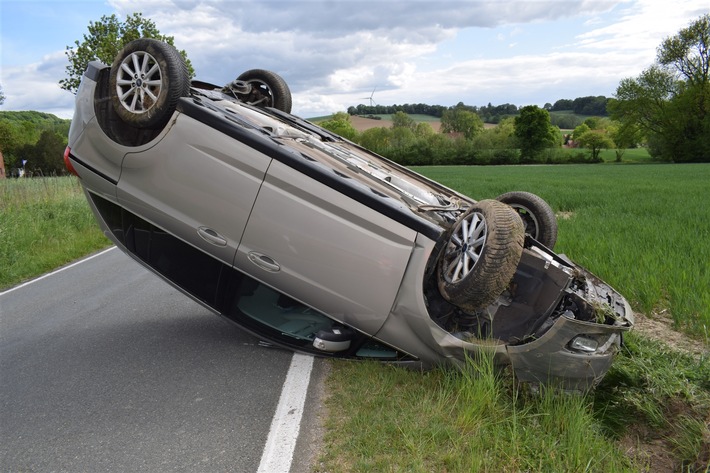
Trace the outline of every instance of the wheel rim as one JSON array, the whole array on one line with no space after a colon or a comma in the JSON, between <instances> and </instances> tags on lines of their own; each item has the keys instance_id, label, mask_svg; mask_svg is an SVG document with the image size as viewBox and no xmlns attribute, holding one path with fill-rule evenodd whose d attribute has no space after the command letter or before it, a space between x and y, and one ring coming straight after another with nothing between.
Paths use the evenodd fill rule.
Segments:
<instances>
[{"instance_id":1,"label":"wheel rim","mask_svg":"<svg viewBox=\"0 0 710 473\"><path fill-rule=\"evenodd\" d=\"M162 88L162 74L158 62L149 53L140 51L132 53L123 60L117 72L116 88L117 95L122 106L131 113L142 114L147 112L157 104Z\"/></svg>"},{"instance_id":2,"label":"wheel rim","mask_svg":"<svg viewBox=\"0 0 710 473\"><path fill-rule=\"evenodd\" d=\"M509 204L516 212L520 217L523 223L525 232L533 237L533 238L538 239L539 237L539 224L536 218L534 213L524 206L517 204Z\"/></svg>"},{"instance_id":3,"label":"wheel rim","mask_svg":"<svg viewBox=\"0 0 710 473\"><path fill-rule=\"evenodd\" d=\"M455 283L465 278L473 269L480 257L485 245L487 234L487 228L485 220L482 214L478 212L473 212L463 218L450 238L448 247L446 251L445 260L446 264L444 274L448 282Z\"/></svg>"}]
</instances>

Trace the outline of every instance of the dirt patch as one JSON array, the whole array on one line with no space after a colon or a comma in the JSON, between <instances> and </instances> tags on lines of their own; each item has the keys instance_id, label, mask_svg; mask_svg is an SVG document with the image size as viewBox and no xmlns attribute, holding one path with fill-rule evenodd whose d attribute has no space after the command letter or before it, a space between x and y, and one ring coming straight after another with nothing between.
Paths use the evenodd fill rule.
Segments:
<instances>
[{"instance_id":1,"label":"dirt patch","mask_svg":"<svg viewBox=\"0 0 710 473\"><path fill-rule=\"evenodd\" d=\"M710 460L710 437L707 430L703 433L703 443L696 459L691 463L685 463L681 464L674 454L674 443L672 431L662 433L654 430L644 423L631 425L627 432L619 441L619 445L626 455L645 467L647 471L658 473L670 473L682 471L697 472L708 472L707 468ZM672 399L664 410L664 416L669 419L676 418L682 415L692 416L691 407L686 403L678 399ZM710 412L705 420L710 426Z\"/></svg>"},{"instance_id":2,"label":"dirt patch","mask_svg":"<svg viewBox=\"0 0 710 473\"><path fill-rule=\"evenodd\" d=\"M350 121L352 125L357 131L361 132L371 128L375 128L380 127L388 128L392 126L393 122L390 120L380 120L354 115L350 117ZM433 122L425 122L431 125L435 132L439 132L441 124L437 121Z\"/></svg>"},{"instance_id":3,"label":"dirt patch","mask_svg":"<svg viewBox=\"0 0 710 473\"><path fill-rule=\"evenodd\" d=\"M710 356L710 347L698 340L693 339L686 335L672 328L673 321L664 310L649 317L641 313L635 313L635 329L646 337L675 349L691 355L695 357Z\"/></svg>"},{"instance_id":4,"label":"dirt patch","mask_svg":"<svg viewBox=\"0 0 710 473\"><path fill-rule=\"evenodd\" d=\"M645 466L648 470L657 473L672 473L678 471L668 443L660 439L648 439L648 432L641 432L637 427L626 434L619 442L620 447L628 457L633 459L640 464Z\"/></svg>"},{"instance_id":5,"label":"dirt patch","mask_svg":"<svg viewBox=\"0 0 710 473\"><path fill-rule=\"evenodd\" d=\"M571 219L574 214L574 212L568 211L561 211L557 213L556 212L556 217L561 220L567 220Z\"/></svg>"}]
</instances>

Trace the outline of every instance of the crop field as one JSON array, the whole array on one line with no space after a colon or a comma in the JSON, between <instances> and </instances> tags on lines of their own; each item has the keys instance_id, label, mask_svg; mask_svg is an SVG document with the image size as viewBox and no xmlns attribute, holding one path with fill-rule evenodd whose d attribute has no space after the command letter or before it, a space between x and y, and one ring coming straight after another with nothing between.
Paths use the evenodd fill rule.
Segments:
<instances>
[{"instance_id":1,"label":"crop field","mask_svg":"<svg viewBox=\"0 0 710 473\"><path fill-rule=\"evenodd\" d=\"M502 166L498 167L419 167L416 171L478 200L495 197L507 191L522 190L538 194L548 202L558 215L559 235L556 251L567 254L572 260L586 267L625 295L635 310L651 315L662 313L672 318L678 328L705 340L710 336L710 193L710 164L687 165L640 164L635 165Z\"/></svg>"}]
</instances>

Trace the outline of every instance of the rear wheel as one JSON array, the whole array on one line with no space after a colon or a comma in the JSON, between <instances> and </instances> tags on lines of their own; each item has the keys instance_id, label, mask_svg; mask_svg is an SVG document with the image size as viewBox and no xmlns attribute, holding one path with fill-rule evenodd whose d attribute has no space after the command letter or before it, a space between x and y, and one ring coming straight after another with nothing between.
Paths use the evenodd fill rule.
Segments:
<instances>
[{"instance_id":1,"label":"rear wheel","mask_svg":"<svg viewBox=\"0 0 710 473\"><path fill-rule=\"evenodd\" d=\"M109 81L109 91L113 108L122 121L131 126L142 128L162 127L168 120L174 111L180 98L189 95L190 85L189 72L185 63L177 50L169 44L153 39L143 38L128 43L119 53L112 64Z\"/></svg>"},{"instance_id":2,"label":"rear wheel","mask_svg":"<svg viewBox=\"0 0 710 473\"><path fill-rule=\"evenodd\" d=\"M292 96L289 88L284 79L276 73L270 71L258 69L253 69L242 73L236 80L250 84L249 93L241 94L237 93L239 99L246 103L261 107L272 107L290 114L292 107Z\"/></svg>"},{"instance_id":3,"label":"rear wheel","mask_svg":"<svg viewBox=\"0 0 710 473\"><path fill-rule=\"evenodd\" d=\"M525 232L548 248L553 249L556 242L558 230L557 220L553 210L546 201L533 193L516 191L506 193L499 196L495 199L510 206L518 213L524 224Z\"/></svg>"},{"instance_id":4,"label":"rear wheel","mask_svg":"<svg viewBox=\"0 0 710 473\"><path fill-rule=\"evenodd\" d=\"M524 239L524 229L521 221L512 208L500 202L492 200L483 200L471 207L456 223L450 236L439 264L439 290L444 298L465 310L474 310L491 304L505 289L514 275L522 254Z\"/></svg>"}]
</instances>

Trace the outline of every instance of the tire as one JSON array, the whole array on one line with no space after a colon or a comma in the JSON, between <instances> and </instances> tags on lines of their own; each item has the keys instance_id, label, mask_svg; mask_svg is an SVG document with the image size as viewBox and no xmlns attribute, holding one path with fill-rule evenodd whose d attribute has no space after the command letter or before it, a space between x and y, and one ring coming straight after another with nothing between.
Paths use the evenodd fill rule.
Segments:
<instances>
[{"instance_id":1,"label":"tire","mask_svg":"<svg viewBox=\"0 0 710 473\"><path fill-rule=\"evenodd\" d=\"M236 80L249 83L253 89L247 94L237 96L239 99L249 104L261 107L271 107L290 114L292 107L292 96L289 88L284 79L275 73L270 71L258 69L255 69L244 72Z\"/></svg>"},{"instance_id":2,"label":"tire","mask_svg":"<svg viewBox=\"0 0 710 473\"><path fill-rule=\"evenodd\" d=\"M557 219L551 207L543 199L536 195L528 192L508 192L497 197L496 200L504 203L512 207L518 214L522 220L526 233L531 236L549 249L553 249L556 243L558 231L558 226Z\"/></svg>"},{"instance_id":3,"label":"tire","mask_svg":"<svg viewBox=\"0 0 710 473\"><path fill-rule=\"evenodd\" d=\"M524 240L524 228L521 220L510 206L494 200L483 200L471 207L456 223L446 245L439 263L438 277L439 289L445 299L467 311L473 311L491 304L506 288L512 279L522 255Z\"/></svg>"},{"instance_id":4,"label":"tire","mask_svg":"<svg viewBox=\"0 0 710 473\"><path fill-rule=\"evenodd\" d=\"M129 125L140 128L149 128L162 127L173 113L180 98L190 94L190 76L186 64L176 49L168 44L157 40L144 38L130 42L118 53L111 67L109 82L109 94L115 111L122 121Z\"/></svg>"}]
</instances>

